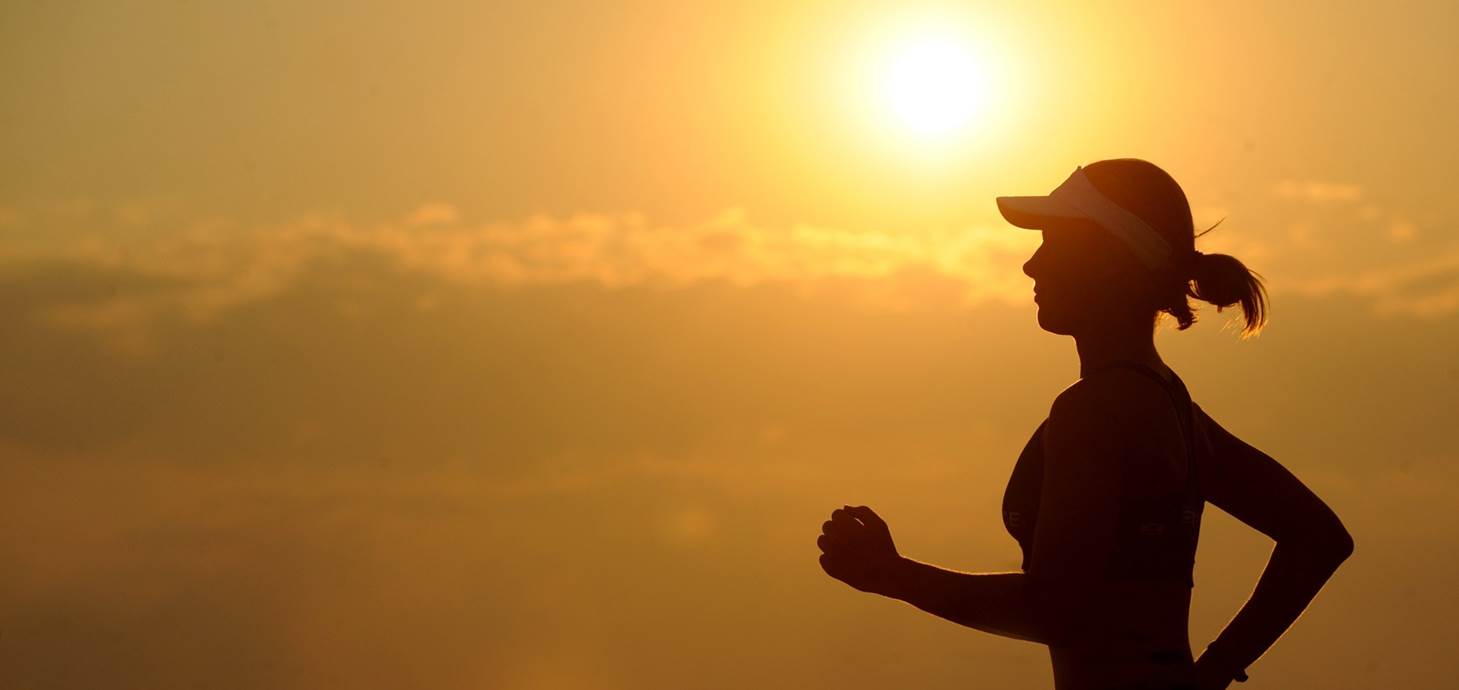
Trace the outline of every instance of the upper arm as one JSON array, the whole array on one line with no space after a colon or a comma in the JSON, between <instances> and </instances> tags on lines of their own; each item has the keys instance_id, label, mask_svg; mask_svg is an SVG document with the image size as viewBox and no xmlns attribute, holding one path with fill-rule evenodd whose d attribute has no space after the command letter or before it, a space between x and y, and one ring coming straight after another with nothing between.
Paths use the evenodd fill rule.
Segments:
<instances>
[{"instance_id":1,"label":"upper arm","mask_svg":"<svg viewBox=\"0 0 1459 690\"><path fill-rule=\"evenodd\" d=\"M1300 547L1309 547L1341 552L1345 556L1352 551L1352 539L1336 515L1322 500L1276 460L1228 432L1197 407L1197 411L1209 434L1213 452L1202 472L1203 485L1207 500L1229 514L1278 542Z\"/></svg>"}]
</instances>

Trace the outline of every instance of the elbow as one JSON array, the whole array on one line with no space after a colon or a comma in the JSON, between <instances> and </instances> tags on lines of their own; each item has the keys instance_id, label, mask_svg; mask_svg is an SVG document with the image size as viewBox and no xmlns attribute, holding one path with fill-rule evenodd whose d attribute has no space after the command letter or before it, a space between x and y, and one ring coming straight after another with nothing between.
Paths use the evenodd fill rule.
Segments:
<instances>
[{"instance_id":1,"label":"elbow","mask_svg":"<svg viewBox=\"0 0 1459 690\"><path fill-rule=\"evenodd\" d=\"M1340 563L1348 559L1352 554L1354 550L1354 540L1345 528L1339 527L1339 536L1335 538L1333 549L1333 553L1336 558L1336 562Z\"/></svg>"},{"instance_id":2,"label":"elbow","mask_svg":"<svg viewBox=\"0 0 1459 690\"><path fill-rule=\"evenodd\" d=\"M1334 563L1340 564L1351 556L1354 550L1354 539L1341 522L1334 518L1332 526L1320 541L1323 545L1324 550L1334 559Z\"/></svg>"},{"instance_id":3,"label":"elbow","mask_svg":"<svg viewBox=\"0 0 1459 690\"><path fill-rule=\"evenodd\" d=\"M1304 554L1310 559L1321 563L1334 569L1349 558L1354 553L1354 541L1351 534L1338 522L1330 528L1306 535L1299 540L1285 542L1292 550Z\"/></svg>"}]
</instances>

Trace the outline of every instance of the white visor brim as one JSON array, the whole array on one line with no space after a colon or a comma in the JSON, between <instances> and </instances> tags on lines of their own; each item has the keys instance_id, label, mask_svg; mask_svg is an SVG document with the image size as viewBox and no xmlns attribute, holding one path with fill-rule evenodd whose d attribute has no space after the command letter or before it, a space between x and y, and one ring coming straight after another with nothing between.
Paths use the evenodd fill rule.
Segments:
<instances>
[{"instance_id":1,"label":"white visor brim","mask_svg":"<svg viewBox=\"0 0 1459 690\"><path fill-rule=\"evenodd\" d=\"M1046 226L1042 221L1048 218L1073 219L1086 217L1083 212L1055 198L1048 196L1004 196L996 198L999 211L1008 222L1017 227L1028 229L1040 229Z\"/></svg>"},{"instance_id":2,"label":"white visor brim","mask_svg":"<svg viewBox=\"0 0 1459 690\"><path fill-rule=\"evenodd\" d=\"M1085 219L1112 234L1126 245L1142 263L1156 272L1171 269L1172 249L1162 236L1139 217L1102 194L1089 180L1080 166L1057 188L1047 196L1014 196L996 197L1001 215L1012 224L1020 228L1037 229L1047 226L1046 219Z\"/></svg>"}]
</instances>

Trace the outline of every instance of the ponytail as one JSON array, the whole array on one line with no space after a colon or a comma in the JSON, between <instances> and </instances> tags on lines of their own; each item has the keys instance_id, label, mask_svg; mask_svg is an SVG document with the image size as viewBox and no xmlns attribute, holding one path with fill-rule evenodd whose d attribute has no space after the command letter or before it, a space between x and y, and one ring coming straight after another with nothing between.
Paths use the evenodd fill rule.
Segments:
<instances>
[{"instance_id":1,"label":"ponytail","mask_svg":"<svg viewBox=\"0 0 1459 690\"><path fill-rule=\"evenodd\" d=\"M1245 322L1241 337L1247 337L1257 334L1267 322L1267 295L1261 276L1247 268L1242 262L1227 254L1206 254L1196 251L1191 267L1191 278L1186 290L1188 296L1216 305L1218 311L1239 304L1242 310Z\"/></svg>"},{"instance_id":2,"label":"ponytail","mask_svg":"<svg viewBox=\"0 0 1459 690\"><path fill-rule=\"evenodd\" d=\"M1138 299L1142 317L1147 308L1154 307L1155 317L1164 312L1176 319L1178 330L1185 330L1196 321L1190 300L1194 298L1216 305L1218 311L1240 304L1245 322L1241 337L1252 337L1263 328L1268 318L1268 297L1261 277L1235 258L1225 254L1203 254L1195 249L1195 240L1215 229L1221 222L1201 232L1195 232L1190 206L1182 189L1168 173L1148 161L1131 157L1097 161L1081 168L1097 191L1156 230L1171 249L1170 266L1150 272L1149 290Z\"/></svg>"}]
</instances>

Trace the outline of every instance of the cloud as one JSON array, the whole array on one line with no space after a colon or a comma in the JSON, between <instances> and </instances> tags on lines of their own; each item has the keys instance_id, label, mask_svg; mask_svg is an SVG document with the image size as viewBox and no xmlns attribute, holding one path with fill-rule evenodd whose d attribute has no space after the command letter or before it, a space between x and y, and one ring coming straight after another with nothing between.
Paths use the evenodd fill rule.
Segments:
<instances>
[{"instance_id":1,"label":"cloud","mask_svg":"<svg viewBox=\"0 0 1459 690\"><path fill-rule=\"evenodd\" d=\"M1297 180L1287 179L1279 182L1273 190L1278 198L1323 204L1327 203L1354 202L1363 198L1363 189L1355 184L1327 182L1314 180Z\"/></svg>"},{"instance_id":2,"label":"cloud","mask_svg":"<svg viewBox=\"0 0 1459 690\"><path fill-rule=\"evenodd\" d=\"M167 283L149 291L95 294L51 304L46 317L59 326L107 334L119 349L141 354L149 350L147 327L159 319L176 317L199 323L215 318L220 312L280 296L313 264L355 256L373 257L400 268L464 285L523 286L588 283L614 289L645 285L676 288L715 280L743 287L780 282L809 287L824 281L879 279L910 272L961 286L961 302L975 304L991 300L1026 301L1029 282L1019 269L1038 237L1001 227L973 226L900 232L860 232L810 224L771 226L754 222L742 209L730 208L699 223L655 226L636 213L610 214L537 215L517 222L465 224L450 204L432 203L419 208L400 221L363 225L326 215L308 216L282 223L247 226L220 220L191 222L175 232L156 232L143 236L119 230L74 233L63 242L13 247L0 257L10 266L59 261L155 277ZM866 298L890 306L906 306L913 297L871 292ZM132 208L126 224L146 215Z\"/></svg>"},{"instance_id":3,"label":"cloud","mask_svg":"<svg viewBox=\"0 0 1459 690\"><path fill-rule=\"evenodd\" d=\"M1417 229L1413 223L1401 218L1398 218L1391 221L1387 228L1386 232L1389 239L1393 242L1400 243L1412 241L1418 234Z\"/></svg>"},{"instance_id":4,"label":"cloud","mask_svg":"<svg viewBox=\"0 0 1459 690\"><path fill-rule=\"evenodd\" d=\"M438 202L424 204L416 209L406 220L406 224L412 226L419 226L458 223L460 216L458 209L454 205Z\"/></svg>"},{"instance_id":5,"label":"cloud","mask_svg":"<svg viewBox=\"0 0 1459 690\"><path fill-rule=\"evenodd\" d=\"M398 219L363 224L323 213L272 223L243 224L225 219L185 219L175 204L157 202L124 204L104 214L89 200L77 200L44 208L6 211L10 241L0 249L0 268L62 261L149 279L150 287L47 297L43 317L61 328L98 334L117 351L141 357L156 351L152 331L166 319L206 324L223 312L282 297L320 265L344 261L377 261L398 270L462 286L522 288L583 283L616 290L639 286L672 289L716 282L742 287L788 284L801 291L849 289L861 301L890 309L918 308L935 299L963 305L1028 303L1029 281L1020 268L1039 240L1037 234L1010 230L1000 222L900 229L896 231L854 230L812 223L762 224L741 208L729 208L695 223L659 224L638 213L541 214L514 221L467 223L456 205L430 201ZM1385 313L1431 316L1459 312L1452 287L1440 269L1424 268L1451 250L1401 216L1381 217L1372 203L1372 215L1313 210L1284 222L1285 232L1244 230L1238 218L1199 240L1204 251L1231 253L1275 280L1275 289L1293 288L1309 295L1345 294L1363 298ZM1277 186L1280 197L1326 203L1363 197L1356 185L1288 180ZM1201 218L1227 217L1228 208L1213 204L1198 209ZM415 301L420 310L439 307L438 295L423 294ZM1398 278L1416 270L1428 282Z\"/></svg>"},{"instance_id":6,"label":"cloud","mask_svg":"<svg viewBox=\"0 0 1459 690\"><path fill-rule=\"evenodd\" d=\"M1396 265L1345 274L1336 274L1291 285L1295 290L1315 297L1348 296L1370 301L1379 313L1431 318L1447 317L1459 311L1459 247L1453 247L1449 251Z\"/></svg>"},{"instance_id":7,"label":"cloud","mask_svg":"<svg viewBox=\"0 0 1459 690\"><path fill-rule=\"evenodd\" d=\"M677 226L650 225L640 214L579 214L562 217L540 215L515 223L444 227L426 233L392 225L372 228L335 227L335 237L348 246L382 252L400 261L402 265L464 283L545 284L590 281L610 288L646 284L680 286L710 280L723 280L742 286L779 282L799 282L831 277L867 278L884 277L908 268L921 268L967 283L969 300L1024 297L1026 281L1006 259L1031 250L1030 236L1000 228L972 227L892 233L858 232L810 224L768 226L753 222L743 210L732 207L700 223Z\"/></svg>"}]
</instances>

